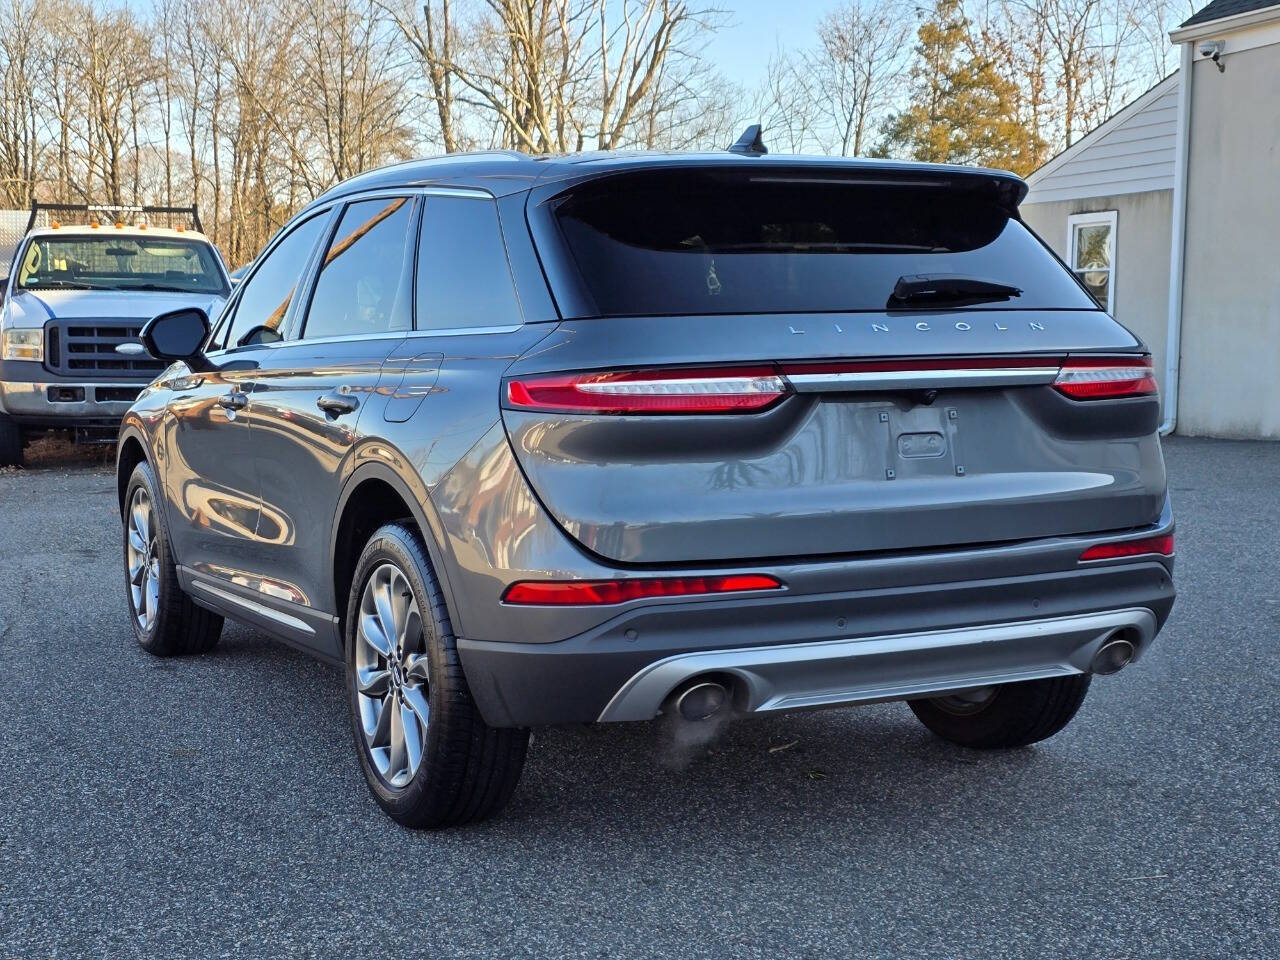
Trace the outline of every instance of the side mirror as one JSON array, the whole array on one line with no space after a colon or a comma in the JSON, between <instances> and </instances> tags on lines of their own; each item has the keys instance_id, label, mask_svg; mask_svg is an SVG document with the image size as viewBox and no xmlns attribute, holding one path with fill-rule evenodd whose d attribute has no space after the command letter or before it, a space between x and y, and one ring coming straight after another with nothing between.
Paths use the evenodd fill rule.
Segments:
<instances>
[{"instance_id":1,"label":"side mirror","mask_svg":"<svg viewBox=\"0 0 1280 960\"><path fill-rule=\"evenodd\" d=\"M146 352L156 359L167 361L184 361L194 370L208 369L208 361L204 358L203 347L211 329L206 312L197 308L183 308L158 315L144 325L139 336Z\"/></svg>"}]
</instances>

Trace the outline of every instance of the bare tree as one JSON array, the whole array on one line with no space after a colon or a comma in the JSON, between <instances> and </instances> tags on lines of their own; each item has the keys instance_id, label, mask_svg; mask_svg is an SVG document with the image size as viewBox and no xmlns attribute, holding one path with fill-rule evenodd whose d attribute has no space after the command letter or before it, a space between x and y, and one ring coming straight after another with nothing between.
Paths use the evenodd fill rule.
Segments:
<instances>
[{"instance_id":1,"label":"bare tree","mask_svg":"<svg viewBox=\"0 0 1280 960\"><path fill-rule=\"evenodd\" d=\"M688 101L694 79L707 77L700 60L700 38L718 22L719 12L682 0L474 0L465 6L465 27L459 22L458 5L426 3L420 10L382 0L428 79L442 137L450 143L475 142L535 152L606 149L649 140L681 114L674 104ZM465 112L470 117L468 134L459 132L458 115ZM654 111L667 117L661 123L653 115Z\"/></svg>"},{"instance_id":2,"label":"bare tree","mask_svg":"<svg viewBox=\"0 0 1280 960\"><path fill-rule=\"evenodd\" d=\"M757 92L754 105L754 114L760 121L774 152L801 153L816 147L820 119L817 104L816 79L810 74L807 63L801 54L779 49L768 62L764 81Z\"/></svg>"},{"instance_id":3,"label":"bare tree","mask_svg":"<svg viewBox=\"0 0 1280 960\"><path fill-rule=\"evenodd\" d=\"M819 140L824 150L845 156L865 153L877 122L897 100L899 86L909 66L913 23L909 9L891 0L848 0L841 6L827 13L818 24L818 48L804 57L804 65L812 80L809 85L820 115Z\"/></svg>"},{"instance_id":4,"label":"bare tree","mask_svg":"<svg viewBox=\"0 0 1280 960\"><path fill-rule=\"evenodd\" d=\"M36 20L34 0L8 0L0 10L0 193L8 205L24 207L32 201L45 152L40 136L39 100L37 88L40 64L47 51L44 47L41 26Z\"/></svg>"},{"instance_id":5,"label":"bare tree","mask_svg":"<svg viewBox=\"0 0 1280 960\"><path fill-rule=\"evenodd\" d=\"M314 141L323 157L317 180L307 185L314 190L369 168L408 157L411 134L408 128L410 98L403 96L404 80L401 57L388 28L376 15L378 9L371 0L315 0L298 8L298 82L303 128L314 131L318 138Z\"/></svg>"}]
</instances>

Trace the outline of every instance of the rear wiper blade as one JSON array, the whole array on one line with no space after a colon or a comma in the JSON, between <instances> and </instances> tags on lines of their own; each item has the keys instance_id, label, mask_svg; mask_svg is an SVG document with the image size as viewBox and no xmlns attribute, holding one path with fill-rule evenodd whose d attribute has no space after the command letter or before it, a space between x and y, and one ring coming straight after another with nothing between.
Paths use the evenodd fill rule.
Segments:
<instances>
[{"instance_id":1,"label":"rear wiper blade","mask_svg":"<svg viewBox=\"0 0 1280 960\"><path fill-rule=\"evenodd\" d=\"M998 281L957 274L920 274L901 276L896 283L889 302L890 306L914 303L976 303L1006 300L1021 296L1023 291L1018 287Z\"/></svg>"}]
</instances>

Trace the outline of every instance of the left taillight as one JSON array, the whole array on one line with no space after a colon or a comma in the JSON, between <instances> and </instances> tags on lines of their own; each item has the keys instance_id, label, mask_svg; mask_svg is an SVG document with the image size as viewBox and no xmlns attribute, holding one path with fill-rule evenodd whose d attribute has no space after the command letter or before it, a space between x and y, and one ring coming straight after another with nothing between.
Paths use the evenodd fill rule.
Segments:
<instances>
[{"instance_id":1,"label":"left taillight","mask_svg":"<svg viewBox=\"0 0 1280 960\"><path fill-rule=\"evenodd\" d=\"M1144 356L1090 356L1070 357L1063 364L1053 384L1058 391L1075 400L1090 400L1150 396L1158 393L1150 355Z\"/></svg>"},{"instance_id":2,"label":"left taillight","mask_svg":"<svg viewBox=\"0 0 1280 960\"><path fill-rule=\"evenodd\" d=\"M519 377L506 381L506 406L518 409L595 414L719 414L763 411L780 401L791 389L776 367L767 366L713 368L648 370L579 374L562 374Z\"/></svg>"}]
</instances>

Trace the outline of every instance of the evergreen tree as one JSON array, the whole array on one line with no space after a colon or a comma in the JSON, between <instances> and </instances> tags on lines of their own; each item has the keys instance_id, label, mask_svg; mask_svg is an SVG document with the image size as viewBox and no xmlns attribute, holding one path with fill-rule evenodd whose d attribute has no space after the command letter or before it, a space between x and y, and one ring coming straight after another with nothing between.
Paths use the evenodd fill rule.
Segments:
<instances>
[{"instance_id":1,"label":"evergreen tree","mask_svg":"<svg viewBox=\"0 0 1280 960\"><path fill-rule=\"evenodd\" d=\"M1042 146L1037 135L1019 122L1017 115L1018 91L1015 82L1000 73L995 60L985 54L973 36L961 0L936 0L933 11L917 31L916 61L911 71L911 105L887 119L881 153L887 155L905 155L920 161L987 165L1025 174L1033 170Z\"/></svg>"}]
</instances>

